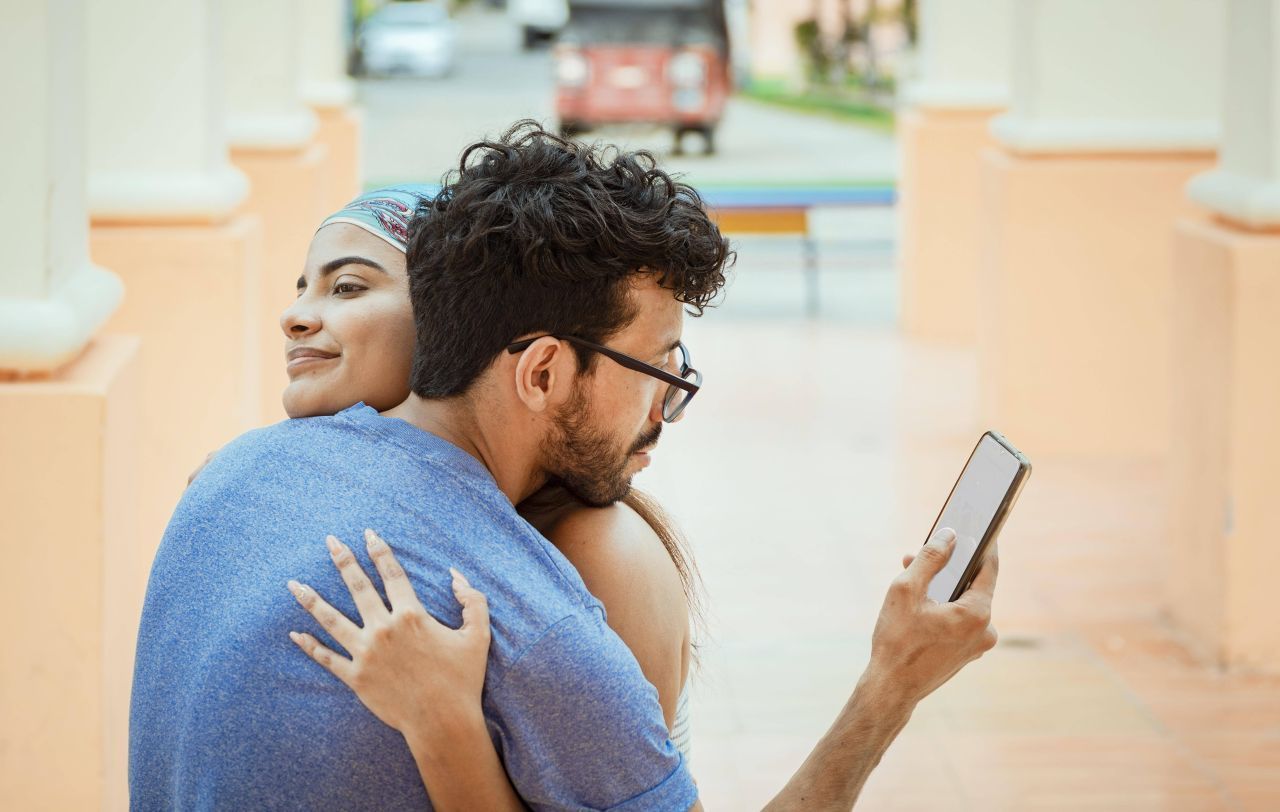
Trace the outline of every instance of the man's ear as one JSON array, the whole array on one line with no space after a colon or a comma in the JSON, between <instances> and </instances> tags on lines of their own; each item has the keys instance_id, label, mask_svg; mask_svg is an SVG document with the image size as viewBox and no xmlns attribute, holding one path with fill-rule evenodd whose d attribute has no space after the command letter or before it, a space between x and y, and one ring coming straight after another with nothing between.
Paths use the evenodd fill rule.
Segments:
<instances>
[{"instance_id":1,"label":"man's ear","mask_svg":"<svg viewBox=\"0 0 1280 812\"><path fill-rule=\"evenodd\" d=\"M534 342L518 356L515 368L515 388L517 396L532 412L543 412L553 405L557 405L566 399L572 386L572 376L577 367L573 351L567 344L547 335Z\"/></svg>"}]
</instances>

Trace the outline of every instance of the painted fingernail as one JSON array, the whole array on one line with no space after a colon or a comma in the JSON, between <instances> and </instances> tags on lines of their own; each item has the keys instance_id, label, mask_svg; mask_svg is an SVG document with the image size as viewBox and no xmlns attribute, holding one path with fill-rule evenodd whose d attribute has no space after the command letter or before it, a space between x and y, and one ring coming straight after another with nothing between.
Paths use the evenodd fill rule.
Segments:
<instances>
[{"instance_id":1,"label":"painted fingernail","mask_svg":"<svg viewBox=\"0 0 1280 812\"><path fill-rule=\"evenodd\" d=\"M326 543L330 552L336 554L339 550L339 542L337 538L331 534L326 537Z\"/></svg>"},{"instance_id":2,"label":"painted fingernail","mask_svg":"<svg viewBox=\"0 0 1280 812\"><path fill-rule=\"evenodd\" d=\"M299 599L303 597L305 590L304 586L295 580L290 580L287 585L292 594Z\"/></svg>"},{"instance_id":3,"label":"painted fingernail","mask_svg":"<svg viewBox=\"0 0 1280 812\"><path fill-rule=\"evenodd\" d=\"M370 529L365 529L364 536L368 547L373 547L378 546L381 540L376 534L375 532Z\"/></svg>"}]
</instances>

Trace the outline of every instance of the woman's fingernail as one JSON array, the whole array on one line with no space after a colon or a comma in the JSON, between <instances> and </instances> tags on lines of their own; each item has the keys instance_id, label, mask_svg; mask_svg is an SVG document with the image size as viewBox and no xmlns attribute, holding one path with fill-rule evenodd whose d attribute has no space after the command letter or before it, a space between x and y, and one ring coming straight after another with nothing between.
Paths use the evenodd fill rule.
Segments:
<instances>
[{"instance_id":1,"label":"woman's fingernail","mask_svg":"<svg viewBox=\"0 0 1280 812\"><path fill-rule=\"evenodd\" d=\"M297 643L301 643L301 638L299 634L295 631L289 631L288 633L291 640Z\"/></svg>"},{"instance_id":2,"label":"woman's fingernail","mask_svg":"<svg viewBox=\"0 0 1280 812\"><path fill-rule=\"evenodd\" d=\"M339 542L337 538L331 534L326 537L326 543L330 552L336 554L339 550Z\"/></svg>"},{"instance_id":3,"label":"woman's fingernail","mask_svg":"<svg viewBox=\"0 0 1280 812\"><path fill-rule=\"evenodd\" d=\"M305 589L302 584L301 584L295 580L290 580L287 585L289 589L295 597L300 598L304 595Z\"/></svg>"},{"instance_id":4,"label":"woman's fingernail","mask_svg":"<svg viewBox=\"0 0 1280 812\"><path fill-rule=\"evenodd\" d=\"M377 536L375 532L370 529L365 529L364 536L367 546L374 547L378 545L382 540Z\"/></svg>"}]
</instances>

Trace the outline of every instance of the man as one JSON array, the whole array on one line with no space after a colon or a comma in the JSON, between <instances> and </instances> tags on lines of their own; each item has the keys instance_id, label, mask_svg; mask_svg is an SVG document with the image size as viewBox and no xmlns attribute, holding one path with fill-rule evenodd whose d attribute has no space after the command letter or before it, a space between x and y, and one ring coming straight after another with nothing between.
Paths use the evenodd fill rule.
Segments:
<instances>
[{"instance_id":1,"label":"man","mask_svg":"<svg viewBox=\"0 0 1280 812\"><path fill-rule=\"evenodd\" d=\"M457 627L460 612L449 588L448 567L468 572L491 606L492 642L483 698L485 717L515 788L533 808L697 809L697 790L669 736L653 690L571 567L515 513L513 506L554 477L587 504L606 505L624 496L667 422L677 420L699 381L680 340L685 309L702 310L722 288L729 249L692 189L674 182L644 155L613 155L562 140L526 121L501 138L469 147L459 172L416 221L408 257L417 338L409 399L382 415L360 405L332 417L290 421L251 433L224 449L183 497L156 558L140 635L131 726L131 788L134 807L419 809L430 806L404 740L286 642L297 612L281 585L295 576L327 595L342 595L340 583L316 543L328 533L352 539L371 526L390 540L430 614ZM779 806L847 807L918 701L995 642L987 621L996 568L990 560L964 601L943 606L926 601L924 587L950 554L947 539L930 543L890 590L876 630L871 664L828 734L777 798Z\"/></svg>"}]
</instances>

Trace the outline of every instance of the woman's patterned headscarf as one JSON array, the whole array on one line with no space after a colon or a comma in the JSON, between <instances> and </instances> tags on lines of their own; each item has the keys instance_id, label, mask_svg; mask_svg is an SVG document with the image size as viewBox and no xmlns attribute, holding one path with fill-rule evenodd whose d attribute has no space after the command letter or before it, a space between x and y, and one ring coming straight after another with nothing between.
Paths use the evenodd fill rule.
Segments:
<instances>
[{"instance_id":1,"label":"woman's patterned headscarf","mask_svg":"<svg viewBox=\"0 0 1280 812\"><path fill-rule=\"evenodd\" d=\"M410 221L420 204L430 200L438 188L425 184L401 184L367 192L357 197L339 211L331 215L321 223L320 228L335 223L345 223L357 226L385 240L402 252L407 251L408 229Z\"/></svg>"}]
</instances>

